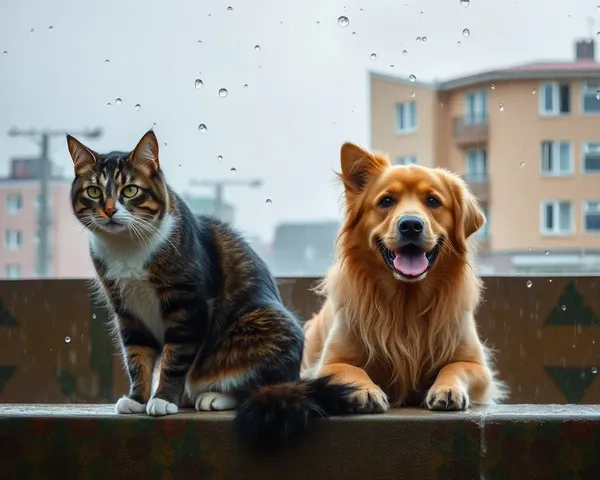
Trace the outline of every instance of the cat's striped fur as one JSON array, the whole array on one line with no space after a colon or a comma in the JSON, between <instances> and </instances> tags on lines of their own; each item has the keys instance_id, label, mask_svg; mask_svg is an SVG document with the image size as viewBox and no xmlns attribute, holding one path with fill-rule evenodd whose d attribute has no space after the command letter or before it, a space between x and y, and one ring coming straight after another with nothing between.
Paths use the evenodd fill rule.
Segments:
<instances>
[{"instance_id":1,"label":"cat's striped fur","mask_svg":"<svg viewBox=\"0 0 600 480\"><path fill-rule=\"evenodd\" d=\"M193 406L200 410L225 410L237 407L236 426L246 439L255 444L285 438L303 427L310 417L338 414L352 410L353 386L331 384L329 379L299 380L299 374L304 338L303 331L297 319L284 307L275 282L266 265L241 237L226 224L209 217L195 218L180 197L169 188L160 169L156 135L151 131L146 133L132 152L96 153L71 136L66 138L76 173L71 194L74 214L90 233L90 251L100 288L114 314L113 325L123 353L123 359L130 381L130 392L115 405L118 413L174 414L180 407Z\"/></svg>"}]
</instances>

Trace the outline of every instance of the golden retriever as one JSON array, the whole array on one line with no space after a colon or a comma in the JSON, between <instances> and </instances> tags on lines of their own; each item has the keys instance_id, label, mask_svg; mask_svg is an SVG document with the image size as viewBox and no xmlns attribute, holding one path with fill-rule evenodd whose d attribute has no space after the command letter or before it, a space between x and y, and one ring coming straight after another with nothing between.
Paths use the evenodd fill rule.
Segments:
<instances>
[{"instance_id":1,"label":"golden retriever","mask_svg":"<svg viewBox=\"0 0 600 480\"><path fill-rule=\"evenodd\" d=\"M442 168L428 168L416 165L392 166L385 155L371 153L352 143L345 143L341 149L341 178L344 188L346 209L345 217L338 239L338 258L326 276L319 289L326 299L321 311L305 324L306 340L303 362L303 377L332 377L336 383L359 386L355 393L356 411L365 413L386 412L390 406L424 405L433 410L465 410L469 405L501 402L508 394L507 388L496 376L491 366L490 353L478 336L474 316L483 286L475 271L471 236L485 224L485 218L475 198L460 177Z\"/></svg>"}]
</instances>

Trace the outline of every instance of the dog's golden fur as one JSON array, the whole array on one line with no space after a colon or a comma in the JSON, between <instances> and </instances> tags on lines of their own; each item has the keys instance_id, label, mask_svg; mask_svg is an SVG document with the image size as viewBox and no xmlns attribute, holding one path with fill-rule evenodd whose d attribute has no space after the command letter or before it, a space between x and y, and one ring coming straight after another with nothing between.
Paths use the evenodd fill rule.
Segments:
<instances>
[{"instance_id":1,"label":"dog's golden fur","mask_svg":"<svg viewBox=\"0 0 600 480\"><path fill-rule=\"evenodd\" d=\"M386 156L368 152L353 144L346 143L341 150L342 171L340 175L345 191L346 214L338 239L338 258L319 288L326 299L321 311L304 325L307 338L302 365L306 376L333 375L336 381L360 386L357 398L362 412L382 412L393 406L425 404L430 409L463 409L473 403L483 404L501 401L507 394L506 386L495 377L488 349L478 337L474 316L483 286L475 271L471 235L484 225L485 219L476 200L460 177L440 168L433 169L419 166L392 166ZM423 239L424 251L433 251L439 242L437 257L426 272L417 278L405 278L386 263L379 248L378 241L394 252L397 240L399 219L406 214L417 216L424 224ZM384 196L392 198L381 203Z\"/></svg>"}]
</instances>

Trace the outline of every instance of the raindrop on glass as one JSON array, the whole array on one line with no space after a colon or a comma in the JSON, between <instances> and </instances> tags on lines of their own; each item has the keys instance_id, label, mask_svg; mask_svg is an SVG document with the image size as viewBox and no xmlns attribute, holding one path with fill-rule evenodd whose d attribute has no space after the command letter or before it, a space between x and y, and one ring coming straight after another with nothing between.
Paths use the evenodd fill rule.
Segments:
<instances>
[{"instance_id":1,"label":"raindrop on glass","mask_svg":"<svg viewBox=\"0 0 600 480\"><path fill-rule=\"evenodd\" d=\"M566 305L562 305L561 308L563 311L566 311Z\"/></svg>"},{"instance_id":2,"label":"raindrop on glass","mask_svg":"<svg viewBox=\"0 0 600 480\"><path fill-rule=\"evenodd\" d=\"M527 288L531 288L532 286L532 281L528 280L526 283Z\"/></svg>"},{"instance_id":3,"label":"raindrop on glass","mask_svg":"<svg viewBox=\"0 0 600 480\"><path fill-rule=\"evenodd\" d=\"M68 343L72 342L71 341L71 338L68 336L65 337L65 342Z\"/></svg>"},{"instance_id":4,"label":"raindrop on glass","mask_svg":"<svg viewBox=\"0 0 600 480\"><path fill-rule=\"evenodd\" d=\"M372 53L370 56L370 59L373 61L377 59L377 55L376 53Z\"/></svg>"},{"instance_id":5,"label":"raindrop on glass","mask_svg":"<svg viewBox=\"0 0 600 480\"><path fill-rule=\"evenodd\" d=\"M51 31L55 28L53 26L49 26L49 30Z\"/></svg>"},{"instance_id":6,"label":"raindrop on glass","mask_svg":"<svg viewBox=\"0 0 600 480\"><path fill-rule=\"evenodd\" d=\"M195 88L198 89L203 87L203 81L200 79L196 79L194 83Z\"/></svg>"},{"instance_id":7,"label":"raindrop on glass","mask_svg":"<svg viewBox=\"0 0 600 480\"><path fill-rule=\"evenodd\" d=\"M3 51L3 54L4 56L7 55L8 52L7 51Z\"/></svg>"},{"instance_id":8,"label":"raindrop on glass","mask_svg":"<svg viewBox=\"0 0 600 480\"><path fill-rule=\"evenodd\" d=\"M107 104L108 107L111 107L111 103L109 101Z\"/></svg>"},{"instance_id":9,"label":"raindrop on glass","mask_svg":"<svg viewBox=\"0 0 600 480\"><path fill-rule=\"evenodd\" d=\"M233 9L230 5L228 8L227 6L227 11L228 13L232 13L233 11Z\"/></svg>"},{"instance_id":10,"label":"raindrop on glass","mask_svg":"<svg viewBox=\"0 0 600 480\"><path fill-rule=\"evenodd\" d=\"M460 5L466 8L467 7L470 5L470 0L460 0Z\"/></svg>"},{"instance_id":11,"label":"raindrop on glass","mask_svg":"<svg viewBox=\"0 0 600 480\"><path fill-rule=\"evenodd\" d=\"M269 198L267 198L265 202L267 204L272 204L272 200Z\"/></svg>"},{"instance_id":12,"label":"raindrop on glass","mask_svg":"<svg viewBox=\"0 0 600 480\"><path fill-rule=\"evenodd\" d=\"M205 133L207 130L207 126L204 124L199 124L198 127L198 131L202 133Z\"/></svg>"},{"instance_id":13,"label":"raindrop on glass","mask_svg":"<svg viewBox=\"0 0 600 480\"><path fill-rule=\"evenodd\" d=\"M412 92L411 97L414 98L416 97L416 92Z\"/></svg>"},{"instance_id":14,"label":"raindrop on glass","mask_svg":"<svg viewBox=\"0 0 600 480\"><path fill-rule=\"evenodd\" d=\"M468 38L470 36L470 32L469 29L465 28L464 30L463 28L462 35L466 38Z\"/></svg>"},{"instance_id":15,"label":"raindrop on glass","mask_svg":"<svg viewBox=\"0 0 600 480\"><path fill-rule=\"evenodd\" d=\"M535 88L532 89L532 93L534 96L537 92Z\"/></svg>"},{"instance_id":16,"label":"raindrop on glass","mask_svg":"<svg viewBox=\"0 0 600 480\"><path fill-rule=\"evenodd\" d=\"M356 32L354 31L353 30L352 35L356 35Z\"/></svg>"},{"instance_id":17,"label":"raindrop on glass","mask_svg":"<svg viewBox=\"0 0 600 480\"><path fill-rule=\"evenodd\" d=\"M403 55L407 55L408 51L407 53L407 50L403 50L402 53Z\"/></svg>"},{"instance_id":18,"label":"raindrop on glass","mask_svg":"<svg viewBox=\"0 0 600 480\"><path fill-rule=\"evenodd\" d=\"M599 89L596 93L596 97L599 101L600 99L600 91Z\"/></svg>"},{"instance_id":19,"label":"raindrop on glass","mask_svg":"<svg viewBox=\"0 0 600 480\"><path fill-rule=\"evenodd\" d=\"M136 104L135 107L136 111L139 111L141 109L141 105L140 104Z\"/></svg>"},{"instance_id":20,"label":"raindrop on glass","mask_svg":"<svg viewBox=\"0 0 600 480\"><path fill-rule=\"evenodd\" d=\"M520 162L520 166L521 168L526 164L524 162Z\"/></svg>"},{"instance_id":21,"label":"raindrop on glass","mask_svg":"<svg viewBox=\"0 0 600 480\"><path fill-rule=\"evenodd\" d=\"M504 110L504 104L502 103L500 103L499 108L502 113Z\"/></svg>"},{"instance_id":22,"label":"raindrop on glass","mask_svg":"<svg viewBox=\"0 0 600 480\"><path fill-rule=\"evenodd\" d=\"M220 163L223 159L223 156L222 155L218 155L217 159Z\"/></svg>"},{"instance_id":23,"label":"raindrop on glass","mask_svg":"<svg viewBox=\"0 0 600 480\"><path fill-rule=\"evenodd\" d=\"M412 74L409 77L409 81L412 83L416 82L416 76Z\"/></svg>"},{"instance_id":24,"label":"raindrop on glass","mask_svg":"<svg viewBox=\"0 0 600 480\"><path fill-rule=\"evenodd\" d=\"M421 37L416 37L416 40L418 43L421 42L422 38L421 40Z\"/></svg>"},{"instance_id":25,"label":"raindrop on glass","mask_svg":"<svg viewBox=\"0 0 600 480\"><path fill-rule=\"evenodd\" d=\"M392 64L390 64L390 68L394 68L394 65Z\"/></svg>"},{"instance_id":26,"label":"raindrop on glass","mask_svg":"<svg viewBox=\"0 0 600 480\"><path fill-rule=\"evenodd\" d=\"M34 28L32 28L28 31L31 33L34 33Z\"/></svg>"},{"instance_id":27,"label":"raindrop on glass","mask_svg":"<svg viewBox=\"0 0 600 480\"><path fill-rule=\"evenodd\" d=\"M231 173L235 174L237 171L238 170L234 167L231 167L230 170Z\"/></svg>"},{"instance_id":28,"label":"raindrop on glass","mask_svg":"<svg viewBox=\"0 0 600 480\"><path fill-rule=\"evenodd\" d=\"M427 37L422 37L423 44L424 43L428 42L427 41Z\"/></svg>"},{"instance_id":29,"label":"raindrop on glass","mask_svg":"<svg viewBox=\"0 0 600 480\"><path fill-rule=\"evenodd\" d=\"M105 64L110 64L110 60L109 59L105 59L105 63L104 61Z\"/></svg>"},{"instance_id":30,"label":"raindrop on glass","mask_svg":"<svg viewBox=\"0 0 600 480\"><path fill-rule=\"evenodd\" d=\"M247 89L249 87L248 84L244 84L244 88Z\"/></svg>"},{"instance_id":31,"label":"raindrop on glass","mask_svg":"<svg viewBox=\"0 0 600 480\"><path fill-rule=\"evenodd\" d=\"M545 251L545 255L549 255L549 251Z\"/></svg>"},{"instance_id":32,"label":"raindrop on glass","mask_svg":"<svg viewBox=\"0 0 600 480\"><path fill-rule=\"evenodd\" d=\"M220 97L224 98L225 97L229 94L228 93L227 89L223 88L221 88L218 93Z\"/></svg>"},{"instance_id":33,"label":"raindrop on glass","mask_svg":"<svg viewBox=\"0 0 600 480\"><path fill-rule=\"evenodd\" d=\"M92 315L92 319L96 319L97 317L97 316L94 312Z\"/></svg>"},{"instance_id":34,"label":"raindrop on glass","mask_svg":"<svg viewBox=\"0 0 600 480\"><path fill-rule=\"evenodd\" d=\"M258 44L254 46L254 50L257 52L259 52L261 49L260 44L259 46Z\"/></svg>"},{"instance_id":35,"label":"raindrop on glass","mask_svg":"<svg viewBox=\"0 0 600 480\"><path fill-rule=\"evenodd\" d=\"M338 23L340 26L345 28L346 27L349 25L349 19L345 16L340 16L338 19Z\"/></svg>"},{"instance_id":36,"label":"raindrop on glass","mask_svg":"<svg viewBox=\"0 0 600 480\"><path fill-rule=\"evenodd\" d=\"M202 44L202 40L198 40L197 42L198 44Z\"/></svg>"},{"instance_id":37,"label":"raindrop on glass","mask_svg":"<svg viewBox=\"0 0 600 480\"><path fill-rule=\"evenodd\" d=\"M598 370L596 367L592 367L591 371L593 374L597 374Z\"/></svg>"},{"instance_id":38,"label":"raindrop on glass","mask_svg":"<svg viewBox=\"0 0 600 480\"><path fill-rule=\"evenodd\" d=\"M120 98L116 98L115 103L118 106L122 104L122 99Z\"/></svg>"},{"instance_id":39,"label":"raindrop on glass","mask_svg":"<svg viewBox=\"0 0 600 480\"><path fill-rule=\"evenodd\" d=\"M495 88L495 84L491 84L491 89L494 90Z\"/></svg>"}]
</instances>

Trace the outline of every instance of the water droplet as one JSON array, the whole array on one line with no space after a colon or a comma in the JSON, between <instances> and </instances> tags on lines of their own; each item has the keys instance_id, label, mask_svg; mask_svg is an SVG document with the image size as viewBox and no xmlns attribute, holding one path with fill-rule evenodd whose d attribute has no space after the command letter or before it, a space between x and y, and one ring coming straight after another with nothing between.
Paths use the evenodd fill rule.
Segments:
<instances>
[{"instance_id":1,"label":"water droplet","mask_svg":"<svg viewBox=\"0 0 600 480\"><path fill-rule=\"evenodd\" d=\"M122 99L120 98L116 98L115 103L118 107L119 106L122 104Z\"/></svg>"},{"instance_id":2,"label":"water droplet","mask_svg":"<svg viewBox=\"0 0 600 480\"><path fill-rule=\"evenodd\" d=\"M596 367L592 367L591 371L593 374L597 374L598 370Z\"/></svg>"},{"instance_id":3,"label":"water droplet","mask_svg":"<svg viewBox=\"0 0 600 480\"><path fill-rule=\"evenodd\" d=\"M500 111L503 112L504 110L504 104L502 103L500 103L499 106Z\"/></svg>"},{"instance_id":4,"label":"water droplet","mask_svg":"<svg viewBox=\"0 0 600 480\"><path fill-rule=\"evenodd\" d=\"M345 16L340 16L338 19L338 23L340 26L345 28L346 27L349 25L349 19Z\"/></svg>"},{"instance_id":5,"label":"water droplet","mask_svg":"<svg viewBox=\"0 0 600 480\"><path fill-rule=\"evenodd\" d=\"M566 305L562 305L561 308L563 311L566 311Z\"/></svg>"},{"instance_id":6,"label":"water droplet","mask_svg":"<svg viewBox=\"0 0 600 480\"><path fill-rule=\"evenodd\" d=\"M6 50L4 51L3 52L4 57L6 55L7 55L8 52Z\"/></svg>"},{"instance_id":7,"label":"water droplet","mask_svg":"<svg viewBox=\"0 0 600 480\"><path fill-rule=\"evenodd\" d=\"M32 28L28 31L31 33L34 33L34 28Z\"/></svg>"},{"instance_id":8,"label":"water droplet","mask_svg":"<svg viewBox=\"0 0 600 480\"><path fill-rule=\"evenodd\" d=\"M109 102L107 104L108 107L111 107L112 104Z\"/></svg>"},{"instance_id":9,"label":"water droplet","mask_svg":"<svg viewBox=\"0 0 600 480\"><path fill-rule=\"evenodd\" d=\"M552 283L553 280L551 279L549 279L549 283Z\"/></svg>"},{"instance_id":10,"label":"water droplet","mask_svg":"<svg viewBox=\"0 0 600 480\"><path fill-rule=\"evenodd\" d=\"M166 147L168 145L167 142L164 142L164 146Z\"/></svg>"},{"instance_id":11,"label":"water droplet","mask_svg":"<svg viewBox=\"0 0 600 480\"><path fill-rule=\"evenodd\" d=\"M423 44L424 43L428 42L427 41L427 37L422 37Z\"/></svg>"},{"instance_id":12,"label":"water droplet","mask_svg":"<svg viewBox=\"0 0 600 480\"><path fill-rule=\"evenodd\" d=\"M599 89L596 93L596 97L599 101L600 99L600 91Z\"/></svg>"},{"instance_id":13,"label":"water droplet","mask_svg":"<svg viewBox=\"0 0 600 480\"><path fill-rule=\"evenodd\" d=\"M244 84L244 88L247 89L249 87L248 84Z\"/></svg>"},{"instance_id":14,"label":"water droplet","mask_svg":"<svg viewBox=\"0 0 600 480\"><path fill-rule=\"evenodd\" d=\"M421 40L421 37L417 36L419 37L416 37L416 40L418 43L421 42L422 38Z\"/></svg>"},{"instance_id":15,"label":"water droplet","mask_svg":"<svg viewBox=\"0 0 600 480\"><path fill-rule=\"evenodd\" d=\"M319 25L320 25L320 21L316 21L316 24Z\"/></svg>"},{"instance_id":16,"label":"water droplet","mask_svg":"<svg viewBox=\"0 0 600 480\"><path fill-rule=\"evenodd\" d=\"M258 44L254 46L254 50L257 52L259 52L261 49L260 44L259 46Z\"/></svg>"},{"instance_id":17,"label":"water droplet","mask_svg":"<svg viewBox=\"0 0 600 480\"><path fill-rule=\"evenodd\" d=\"M402 53L403 55L407 55L408 51L407 53L407 50L403 50Z\"/></svg>"},{"instance_id":18,"label":"water droplet","mask_svg":"<svg viewBox=\"0 0 600 480\"><path fill-rule=\"evenodd\" d=\"M409 81L412 83L416 82L416 76L412 74L409 77Z\"/></svg>"},{"instance_id":19,"label":"water droplet","mask_svg":"<svg viewBox=\"0 0 600 480\"><path fill-rule=\"evenodd\" d=\"M181 168L182 166L182 164L179 164L178 167Z\"/></svg>"},{"instance_id":20,"label":"water droplet","mask_svg":"<svg viewBox=\"0 0 600 480\"><path fill-rule=\"evenodd\" d=\"M141 105L140 104L136 104L135 107L136 111L139 111L141 109Z\"/></svg>"},{"instance_id":21,"label":"water droplet","mask_svg":"<svg viewBox=\"0 0 600 480\"><path fill-rule=\"evenodd\" d=\"M470 0L460 0L460 5L466 8L467 7L470 5Z\"/></svg>"},{"instance_id":22,"label":"water droplet","mask_svg":"<svg viewBox=\"0 0 600 480\"><path fill-rule=\"evenodd\" d=\"M105 59L104 63L106 64L110 64L110 60L109 59Z\"/></svg>"},{"instance_id":23,"label":"water droplet","mask_svg":"<svg viewBox=\"0 0 600 480\"><path fill-rule=\"evenodd\" d=\"M493 91L496 87L495 86L495 84L491 84L491 88Z\"/></svg>"},{"instance_id":24,"label":"water droplet","mask_svg":"<svg viewBox=\"0 0 600 480\"><path fill-rule=\"evenodd\" d=\"M272 204L272 200L269 198L267 198L265 202L267 204Z\"/></svg>"},{"instance_id":25,"label":"water droplet","mask_svg":"<svg viewBox=\"0 0 600 480\"><path fill-rule=\"evenodd\" d=\"M222 155L218 155L217 159L220 163L223 159L223 156Z\"/></svg>"},{"instance_id":26,"label":"water droplet","mask_svg":"<svg viewBox=\"0 0 600 480\"><path fill-rule=\"evenodd\" d=\"M97 317L97 316L94 312L92 315L92 319L96 319Z\"/></svg>"},{"instance_id":27,"label":"water droplet","mask_svg":"<svg viewBox=\"0 0 600 480\"><path fill-rule=\"evenodd\" d=\"M51 31L55 28L52 26L53 25L49 26L49 30Z\"/></svg>"},{"instance_id":28,"label":"water droplet","mask_svg":"<svg viewBox=\"0 0 600 480\"><path fill-rule=\"evenodd\" d=\"M207 126L204 124L199 124L198 127L198 131L202 133L205 133L207 130Z\"/></svg>"},{"instance_id":29,"label":"water droplet","mask_svg":"<svg viewBox=\"0 0 600 480\"><path fill-rule=\"evenodd\" d=\"M414 98L416 97L416 92L412 92L411 97Z\"/></svg>"},{"instance_id":30,"label":"water droplet","mask_svg":"<svg viewBox=\"0 0 600 480\"><path fill-rule=\"evenodd\" d=\"M392 64L390 64L390 68L394 68L394 65Z\"/></svg>"},{"instance_id":31,"label":"water droplet","mask_svg":"<svg viewBox=\"0 0 600 480\"><path fill-rule=\"evenodd\" d=\"M221 88L218 93L220 97L224 98L225 97L228 95L228 90L224 88Z\"/></svg>"},{"instance_id":32,"label":"water droplet","mask_svg":"<svg viewBox=\"0 0 600 480\"><path fill-rule=\"evenodd\" d=\"M532 89L532 93L534 96L537 92L535 88Z\"/></svg>"},{"instance_id":33,"label":"water droplet","mask_svg":"<svg viewBox=\"0 0 600 480\"><path fill-rule=\"evenodd\" d=\"M203 81L200 79L196 79L194 83L195 88L198 89L203 87Z\"/></svg>"},{"instance_id":34,"label":"water droplet","mask_svg":"<svg viewBox=\"0 0 600 480\"><path fill-rule=\"evenodd\" d=\"M238 170L234 167L231 167L230 170L231 173L235 174L237 171Z\"/></svg>"},{"instance_id":35,"label":"water droplet","mask_svg":"<svg viewBox=\"0 0 600 480\"><path fill-rule=\"evenodd\" d=\"M462 35L466 38L468 38L470 36L470 32L469 29L465 28L464 30L463 28Z\"/></svg>"},{"instance_id":36,"label":"water droplet","mask_svg":"<svg viewBox=\"0 0 600 480\"><path fill-rule=\"evenodd\" d=\"M549 251L545 251L545 255L549 255L550 252Z\"/></svg>"},{"instance_id":37,"label":"water droplet","mask_svg":"<svg viewBox=\"0 0 600 480\"><path fill-rule=\"evenodd\" d=\"M230 5L228 8L227 6L227 11L228 13L232 13L233 11L233 9Z\"/></svg>"},{"instance_id":38,"label":"water droplet","mask_svg":"<svg viewBox=\"0 0 600 480\"><path fill-rule=\"evenodd\" d=\"M532 286L532 281L528 280L526 283L527 288L531 288Z\"/></svg>"},{"instance_id":39,"label":"water droplet","mask_svg":"<svg viewBox=\"0 0 600 480\"><path fill-rule=\"evenodd\" d=\"M65 337L65 342L68 343L72 342L71 341L71 338L68 336Z\"/></svg>"},{"instance_id":40,"label":"water droplet","mask_svg":"<svg viewBox=\"0 0 600 480\"><path fill-rule=\"evenodd\" d=\"M202 40L198 40L197 42L198 44L202 44Z\"/></svg>"},{"instance_id":41,"label":"water droplet","mask_svg":"<svg viewBox=\"0 0 600 480\"><path fill-rule=\"evenodd\" d=\"M377 55L376 53L372 53L370 56L370 59L373 61L377 59Z\"/></svg>"},{"instance_id":42,"label":"water droplet","mask_svg":"<svg viewBox=\"0 0 600 480\"><path fill-rule=\"evenodd\" d=\"M524 162L520 162L520 166L521 168L526 164Z\"/></svg>"},{"instance_id":43,"label":"water droplet","mask_svg":"<svg viewBox=\"0 0 600 480\"><path fill-rule=\"evenodd\" d=\"M356 32L354 31L353 30L352 35L356 35Z\"/></svg>"}]
</instances>

